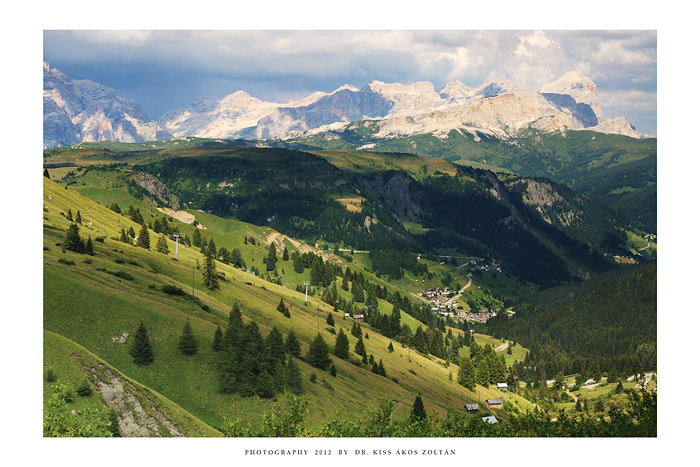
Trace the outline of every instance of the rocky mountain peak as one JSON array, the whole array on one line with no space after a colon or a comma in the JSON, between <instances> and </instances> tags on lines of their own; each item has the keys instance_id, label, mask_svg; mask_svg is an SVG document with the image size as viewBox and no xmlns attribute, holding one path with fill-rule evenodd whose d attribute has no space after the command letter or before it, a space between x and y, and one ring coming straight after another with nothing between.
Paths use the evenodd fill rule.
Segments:
<instances>
[{"instance_id":1,"label":"rocky mountain peak","mask_svg":"<svg viewBox=\"0 0 700 467\"><path fill-rule=\"evenodd\" d=\"M581 103L589 105L593 110L598 118L602 118L602 110L595 83L589 78L578 71L571 71L553 82L540 87L539 92L543 94L559 94L571 96L577 103Z\"/></svg>"}]
</instances>

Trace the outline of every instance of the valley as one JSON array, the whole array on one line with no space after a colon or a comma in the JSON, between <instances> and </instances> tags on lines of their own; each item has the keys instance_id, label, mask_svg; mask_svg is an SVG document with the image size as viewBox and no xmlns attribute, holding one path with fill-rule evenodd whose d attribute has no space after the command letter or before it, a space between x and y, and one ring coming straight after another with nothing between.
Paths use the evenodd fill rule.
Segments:
<instances>
[{"instance_id":1,"label":"valley","mask_svg":"<svg viewBox=\"0 0 700 467\"><path fill-rule=\"evenodd\" d=\"M504 172L494 172L415 155L341 150L302 151L206 143L200 146L156 148L130 145L90 143L44 151L44 370L73 391L87 380L96 393L67 403L105 421L115 406L122 436L132 429L141 436L244 436L272 429L262 414L305 406L304 425L310 434L329 429L331 419L354 434L356 418L390 409L394 420L411 420L415 398L420 394L427 412L440 419L467 423L492 414L503 423L531 415L537 406L555 414L559 407L576 411L550 380L574 361L580 373L600 378L611 369L609 362L590 354L585 361L561 353L549 361L542 342L527 337L518 326L541 295L627 270L615 257L630 258L639 269L655 268L656 243L612 210L589 201L563 185ZM242 334L261 352L257 366L238 353L215 349L217 330ZM645 347L644 369L622 355L616 361L619 374L655 369L655 349L648 336L629 345ZM154 360L148 365L135 364L130 352L140 321L147 327ZM184 355L178 347L185 323L190 323L197 345L196 355ZM90 239L92 253L66 248L70 226L77 225L82 243ZM287 340L291 330L297 337L301 351L273 353L273 339ZM319 335L329 348L327 364L315 364L314 351ZM628 405L624 393L608 398L599 393L604 408ZM426 290L446 292L450 307L430 302ZM349 338L349 354L335 355L340 331ZM128 403L106 397L120 383ZM494 384L508 380L519 389L503 394ZM54 382L45 382L45 411L50 407ZM480 403L478 416L464 412L464 404ZM485 399L503 399L501 408L486 408ZM252 379L231 374L245 374L225 368L248 368ZM146 411L150 416L148 424L133 422ZM150 246L137 246L141 236L150 236ZM575 393L594 401L582 386ZM240 310L240 322L231 324L235 309ZM560 292L568 300L583 293ZM591 407L576 413L601 413ZM474 383L465 374L472 365Z\"/></svg>"}]
</instances>

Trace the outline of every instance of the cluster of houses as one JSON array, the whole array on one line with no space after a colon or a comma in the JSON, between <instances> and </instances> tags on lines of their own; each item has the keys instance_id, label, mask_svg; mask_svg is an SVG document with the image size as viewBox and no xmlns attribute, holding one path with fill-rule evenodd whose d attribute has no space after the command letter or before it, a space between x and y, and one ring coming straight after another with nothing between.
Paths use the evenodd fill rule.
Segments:
<instances>
[{"instance_id":1,"label":"cluster of houses","mask_svg":"<svg viewBox=\"0 0 700 467\"><path fill-rule=\"evenodd\" d=\"M469 320L485 323L487 320L496 316L496 311L481 310L477 312L470 312L460 311L453 315L464 319Z\"/></svg>"},{"instance_id":2,"label":"cluster of houses","mask_svg":"<svg viewBox=\"0 0 700 467\"><path fill-rule=\"evenodd\" d=\"M502 409L503 399L499 398L494 398L492 399L486 399L486 406L490 409ZM472 414L476 414L479 410L479 403L469 403L464 405L465 412ZM496 417L492 415L490 416L482 417L482 421L493 424L497 423ZM508 392L508 387L507 383L497 383L497 387L500 391L504 392Z\"/></svg>"},{"instance_id":3,"label":"cluster of houses","mask_svg":"<svg viewBox=\"0 0 700 467\"><path fill-rule=\"evenodd\" d=\"M484 272L491 271L502 272L500 263L494 262L489 262L482 258L475 258L469 262L473 267L474 269L484 271Z\"/></svg>"},{"instance_id":4,"label":"cluster of houses","mask_svg":"<svg viewBox=\"0 0 700 467\"><path fill-rule=\"evenodd\" d=\"M454 294L449 287L442 288L438 287L434 289L428 289L418 293L418 296L427 298L432 307L432 311L446 315L450 309L457 309L458 305L456 301L451 299Z\"/></svg>"}]
</instances>

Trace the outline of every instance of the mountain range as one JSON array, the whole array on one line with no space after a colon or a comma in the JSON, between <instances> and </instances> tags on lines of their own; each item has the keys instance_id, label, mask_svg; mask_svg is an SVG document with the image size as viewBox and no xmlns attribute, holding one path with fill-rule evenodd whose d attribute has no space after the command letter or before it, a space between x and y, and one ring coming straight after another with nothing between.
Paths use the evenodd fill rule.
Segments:
<instances>
[{"instance_id":1,"label":"mountain range","mask_svg":"<svg viewBox=\"0 0 700 467\"><path fill-rule=\"evenodd\" d=\"M478 139L483 134L505 139L516 137L522 131L532 129L548 132L563 132L567 130L587 130L639 138L643 137L622 117L613 119L603 116L595 82L578 72L573 71L535 91L526 91L503 79L496 79L473 89L456 80L449 81L438 93L431 82L419 82L407 85L373 80L361 88L345 85L330 93L316 92L301 100L285 103L264 102L240 90L220 99L202 98L183 109L172 109L156 120L148 118L139 104L120 96L116 91L90 80L74 80L44 62L44 148L67 146L80 142L114 141L121 142L163 141L176 137L195 137L229 139L276 139L297 138L302 135L328 133L329 137L358 121L373 120L376 125L376 138L398 138L419 134L431 134L445 139L454 129Z\"/></svg>"}]
</instances>

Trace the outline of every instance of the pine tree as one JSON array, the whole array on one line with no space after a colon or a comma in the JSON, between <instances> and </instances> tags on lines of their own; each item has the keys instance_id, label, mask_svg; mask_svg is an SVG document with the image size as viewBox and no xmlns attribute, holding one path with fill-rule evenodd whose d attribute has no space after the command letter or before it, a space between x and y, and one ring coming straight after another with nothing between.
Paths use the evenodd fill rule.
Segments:
<instances>
[{"instance_id":1,"label":"pine tree","mask_svg":"<svg viewBox=\"0 0 700 467\"><path fill-rule=\"evenodd\" d=\"M336 377L337 372L334 364L332 364L330 368L330 372L331 376Z\"/></svg>"},{"instance_id":2,"label":"pine tree","mask_svg":"<svg viewBox=\"0 0 700 467\"><path fill-rule=\"evenodd\" d=\"M123 227L121 230L120 239L121 242L127 243L131 244L131 241Z\"/></svg>"},{"instance_id":3,"label":"pine tree","mask_svg":"<svg viewBox=\"0 0 700 467\"><path fill-rule=\"evenodd\" d=\"M90 255L94 255L93 246L91 239L91 237L89 236L85 243L85 248L84 250L86 254Z\"/></svg>"},{"instance_id":4,"label":"pine tree","mask_svg":"<svg viewBox=\"0 0 700 467\"><path fill-rule=\"evenodd\" d=\"M290 329L287 335L285 342L286 351L292 356L297 358L301 358L301 346L299 341L293 329Z\"/></svg>"},{"instance_id":5,"label":"pine tree","mask_svg":"<svg viewBox=\"0 0 700 467\"><path fill-rule=\"evenodd\" d=\"M286 351L285 345L284 338L280 331L274 326L271 330L266 339L266 345L268 350L268 354L270 359L278 363L283 363L285 359Z\"/></svg>"},{"instance_id":6,"label":"pine tree","mask_svg":"<svg viewBox=\"0 0 700 467\"><path fill-rule=\"evenodd\" d=\"M69 207L66 217L69 221L73 222L73 218L71 209Z\"/></svg>"},{"instance_id":7,"label":"pine tree","mask_svg":"<svg viewBox=\"0 0 700 467\"><path fill-rule=\"evenodd\" d=\"M421 396L418 394L415 398L412 411L410 417L412 420L417 421L423 420L427 418L427 416Z\"/></svg>"},{"instance_id":8,"label":"pine tree","mask_svg":"<svg viewBox=\"0 0 700 467\"><path fill-rule=\"evenodd\" d=\"M388 347L388 351L389 353L393 353L394 351L393 343L391 342L390 342Z\"/></svg>"},{"instance_id":9,"label":"pine tree","mask_svg":"<svg viewBox=\"0 0 700 467\"><path fill-rule=\"evenodd\" d=\"M336 341L334 349L334 353L338 358L345 359L349 358L349 341L346 334L344 332L343 328L341 328L336 337Z\"/></svg>"},{"instance_id":10,"label":"pine tree","mask_svg":"<svg viewBox=\"0 0 700 467\"><path fill-rule=\"evenodd\" d=\"M266 268L268 272L271 272L275 270L276 266L277 259L276 252L276 247L274 243L272 243L269 248L269 251L266 262Z\"/></svg>"},{"instance_id":11,"label":"pine tree","mask_svg":"<svg viewBox=\"0 0 700 467\"><path fill-rule=\"evenodd\" d=\"M386 370L383 364L383 362L381 358L380 358L378 366L378 373L382 376L386 377Z\"/></svg>"},{"instance_id":12,"label":"pine tree","mask_svg":"<svg viewBox=\"0 0 700 467\"><path fill-rule=\"evenodd\" d=\"M214 350L218 352L219 351L223 350L223 333L220 326L217 326L217 328L215 331L214 335L213 344L212 345Z\"/></svg>"},{"instance_id":13,"label":"pine tree","mask_svg":"<svg viewBox=\"0 0 700 467\"><path fill-rule=\"evenodd\" d=\"M458 373L457 382L461 385L467 388L473 392L476 386L476 381L473 364L470 357L465 356L461 359Z\"/></svg>"},{"instance_id":14,"label":"pine tree","mask_svg":"<svg viewBox=\"0 0 700 467\"><path fill-rule=\"evenodd\" d=\"M147 365L153 362L153 353L146 328L142 320L134 336L134 340L129 354L133 357L133 362L138 365Z\"/></svg>"},{"instance_id":15,"label":"pine tree","mask_svg":"<svg viewBox=\"0 0 700 467\"><path fill-rule=\"evenodd\" d=\"M136 234L133 228L133 226L130 226L128 232L127 232L129 236L133 239L136 237Z\"/></svg>"},{"instance_id":16,"label":"pine tree","mask_svg":"<svg viewBox=\"0 0 700 467\"><path fill-rule=\"evenodd\" d=\"M289 310L288 309L284 303L283 299L281 298L279 303L277 307L277 310L285 316L289 318L290 316Z\"/></svg>"},{"instance_id":17,"label":"pine tree","mask_svg":"<svg viewBox=\"0 0 700 467\"><path fill-rule=\"evenodd\" d=\"M205 257L205 262L202 274L203 274L203 278L204 284L208 289L212 290L219 289L219 282L218 274L215 262L211 254L210 255L208 251Z\"/></svg>"},{"instance_id":18,"label":"pine tree","mask_svg":"<svg viewBox=\"0 0 700 467\"><path fill-rule=\"evenodd\" d=\"M332 361L328 353L328 347L320 333L310 343L309 351L306 357L306 361L313 366L325 370L332 362Z\"/></svg>"},{"instance_id":19,"label":"pine tree","mask_svg":"<svg viewBox=\"0 0 700 467\"><path fill-rule=\"evenodd\" d=\"M283 251L283 255L282 257L283 261L288 261L289 259L289 252L287 247L285 246L284 250Z\"/></svg>"},{"instance_id":20,"label":"pine tree","mask_svg":"<svg viewBox=\"0 0 700 467\"><path fill-rule=\"evenodd\" d=\"M160 236L157 242L156 247L156 251L167 255L169 254L169 248L165 236Z\"/></svg>"},{"instance_id":21,"label":"pine tree","mask_svg":"<svg viewBox=\"0 0 700 467\"><path fill-rule=\"evenodd\" d=\"M367 359L366 358L366 351L362 337L362 334L360 333L358 342L356 344L354 350L356 354L363 356L363 360Z\"/></svg>"},{"instance_id":22,"label":"pine tree","mask_svg":"<svg viewBox=\"0 0 700 467\"><path fill-rule=\"evenodd\" d=\"M146 249L150 249L150 239L148 229L146 224L142 224L142 226L138 236L137 243L136 243L138 247L141 247Z\"/></svg>"},{"instance_id":23,"label":"pine tree","mask_svg":"<svg viewBox=\"0 0 700 467\"><path fill-rule=\"evenodd\" d=\"M81 238L79 234L79 227L74 223L67 228L66 232L66 236L62 244L62 247L67 250L79 253L84 253L85 249L85 245Z\"/></svg>"},{"instance_id":24,"label":"pine tree","mask_svg":"<svg viewBox=\"0 0 700 467\"><path fill-rule=\"evenodd\" d=\"M333 327L334 327L335 324L333 315L329 311L327 318L327 324Z\"/></svg>"},{"instance_id":25,"label":"pine tree","mask_svg":"<svg viewBox=\"0 0 700 467\"><path fill-rule=\"evenodd\" d=\"M290 358L287 367L287 387L292 393L296 394L300 394L303 389L303 380L301 372L294 358Z\"/></svg>"},{"instance_id":26,"label":"pine tree","mask_svg":"<svg viewBox=\"0 0 700 467\"><path fill-rule=\"evenodd\" d=\"M43 176L49 179L51 178L47 168L45 168L43 174Z\"/></svg>"},{"instance_id":27,"label":"pine tree","mask_svg":"<svg viewBox=\"0 0 700 467\"><path fill-rule=\"evenodd\" d=\"M179 348L182 353L189 356L195 355L197 352L197 342L192 329L189 318L188 318L184 325L182 334L180 338Z\"/></svg>"},{"instance_id":28,"label":"pine tree","mask_svg":"<svg viewBox=\"0 0 700 467\"><path fill-rule=\"evenodd\" d=\"M199 229L195 229L194 233L193 234L192 245L197 247L201 247L202 239L201 234Z\"/></svg>"}]
</instances>

